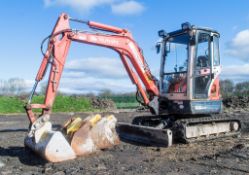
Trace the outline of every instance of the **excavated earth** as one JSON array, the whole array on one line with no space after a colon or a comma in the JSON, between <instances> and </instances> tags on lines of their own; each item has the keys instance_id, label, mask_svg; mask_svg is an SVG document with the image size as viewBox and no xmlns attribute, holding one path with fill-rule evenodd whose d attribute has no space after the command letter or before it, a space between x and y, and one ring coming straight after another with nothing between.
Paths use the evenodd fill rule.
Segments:
<instances>
[{"instance_id":1,"label":"excavated earth","mask_svg":"<svg viewBox=\"0 0 249 175\"><path fill-rule=\"evenodd\" d=\"M231 107L224 110L223 115L231 115L242 120L242 132L241 136L223 138L221 139L202 142L189 144L175 144L168 148L149 147L122 142L113 148L101 151L93 155L86 157L81 157L74 160L58 163L50 163L45 161L24 146L23 142L24 138L27 133L28 121L25 115L16 115L0 116L0 174L4 175L21 174L52 174L56 175L83 174L140 174L146 174L150 175L157 174L181 175L190 174L222 174L227 175L232 174L236 175L249 174L249 111L242 109L234 109ZM142 113L128 111L124 112L114 112L119 121L130 122L135 115L142 115ZM53 114L52 118L55 128L63 124L65 120L69 118L69 114ZM85 118L89 113L76 114Z\"/></svg>"}]
</instances>

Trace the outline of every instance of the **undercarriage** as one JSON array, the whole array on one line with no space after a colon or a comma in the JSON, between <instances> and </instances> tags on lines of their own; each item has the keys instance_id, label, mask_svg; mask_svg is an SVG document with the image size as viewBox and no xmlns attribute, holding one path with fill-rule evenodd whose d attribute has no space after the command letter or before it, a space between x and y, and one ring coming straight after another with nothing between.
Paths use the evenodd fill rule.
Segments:
<instances>
[{"instance_id":1,"label":"undercarriage","mask_svg":"<svg viewBox=\"0 0 249 175\"><path fill-rule=\"evenodd\" d=\"M145 116L138 116L133 119L132 124L120 123L118 124L117 129L120 137L126 140L137 142L148 145L157 146L171 146L172 143L189 143L208 140L215 139L223 137L239 135L241 127L241 123L238 119L217 114L218 115L209 115L183 116L181 117L177 115L161 115L155 116L151 115Z\"/></svg>"}]
</instances>

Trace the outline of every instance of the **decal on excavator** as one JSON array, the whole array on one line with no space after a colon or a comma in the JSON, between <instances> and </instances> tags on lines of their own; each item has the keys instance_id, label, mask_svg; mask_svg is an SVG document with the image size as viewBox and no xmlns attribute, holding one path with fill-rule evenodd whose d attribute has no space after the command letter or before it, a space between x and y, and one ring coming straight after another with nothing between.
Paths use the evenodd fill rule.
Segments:
<instances>
[{"instance_id":1,"label":"decal on excavator","mask_svg":"<svg viewBox=\"0 0 249 175\"><path fill-rule=\"evenodd\" d=\"M144 73L145 72L145 68L141 58L140 57L137 52L135 46L132 42L129 42L128 47L129 45L129 47L132 51L135 57L134 57L136 60L138 64L139 62L139 66L143 69L140 70Z\"/></svg>"}]
</instances>

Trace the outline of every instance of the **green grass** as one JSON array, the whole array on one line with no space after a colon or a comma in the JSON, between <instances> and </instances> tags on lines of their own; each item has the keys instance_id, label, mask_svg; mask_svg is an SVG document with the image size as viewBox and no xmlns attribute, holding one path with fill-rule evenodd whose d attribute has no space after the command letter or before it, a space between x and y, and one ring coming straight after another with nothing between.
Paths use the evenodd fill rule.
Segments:
<instances>
[{"instance_id":1,"label":"green grass","mask_svg":"<svg viewBox=\"0 0 249 175\"><path fill-rule=\"evenodd\" d=\"M56 97L55 102L53 106L53 112L79 112L92 111L93 109L91 103L89 99L85 97L84 97L64 96L60 95ZM15 113L24 113L25 111L23 106L25 105L26 101L27 100L22 100L18 97L14 97L0 96L0 113L2 114ZM32 103L35 104L35 103L42 104L44 99L44 96L34 96ZM37 112L41 110L39 110L34 110L34 112Z\"/></svg>"},{"instance_id":2,"label":"green grass","mask_svg":"<svg viewBox=\"0 0 249 175\"><path fill-rule=\"evenodd\" d=\"M119 103L115 103L118 109L134 109L138 107L140 105L136 102L133 102L129 103L125 102L121 102Z\"/></svg>"},{"instance_id":3,"label":"green grass","mask_svg":"<svg viewBox=\"0 0 249 175\"><path fill-rule=\"evenodd\" d=\"M106 99L110 99L117 105L115 106L119 109L130 109L137 108L139 105L137 101L136 102L136 98L135 95L110 95L112 96L107 96L101 97Z\"/></svg>"},{"instance_id":4,"label":"green grass","mask_svg":"<svg viewBox=\"0 0 249 175\"><path fill-rule=\"evenodd\" d=\"M91 104L91 102L87 97L79 96L68 96L58 95L55 100L55 102L53 106L53 112L79 112L94 111L99 110L93 108ZM17 97L0 96L0 114L22 113L25 113L24 106L26 102L26 99L24 100L20 99L22 98ZM118 109L122 109L135 108L139 105L138 104L133 96L111 96L109 97L105 97L105 98L113 100L116 105ZM33 100L32 101L33 104L43 104L44 98L44 96L39 95L41 96L34 96ZM34 109L34 113L38 113L42 111L38 109ZM105 110L103 109L99 109L100 110Z\"/></svg>"},{"instance_id":5,"label":"green grass","mask_svg":"<svg viewBox=\"0 0 249 175\"><path fill-rule=\"evenodd\" d=\"M61 96L57 96L55 102L53 106L53 111L56 112L82 112L89 111L93 110L91 103L89 99L85 97L81 97L67 96L63 96L59 95Z\"/></svg>"},{"instance_id":6,"label":"green grass","mask_svg":"<svg viewBox=\"0 0 249 175\"><path fill-rule=\"evenodd\" d=\"M0 113L6 114L7 113L21 113L25 112L24 107L23 109L24 104L22 100L21 100L17 97L12 97L0 96Z\"/></svg>"}]
</instances>

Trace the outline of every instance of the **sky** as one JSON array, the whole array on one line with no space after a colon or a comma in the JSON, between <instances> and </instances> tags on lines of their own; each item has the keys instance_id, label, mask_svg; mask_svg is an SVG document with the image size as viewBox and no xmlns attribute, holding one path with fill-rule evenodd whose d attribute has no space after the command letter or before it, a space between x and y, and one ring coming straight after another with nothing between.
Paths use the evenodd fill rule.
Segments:
<instances>
[{"instance_id":1,"label":"sky","mask_svg":"<svg viewBox=\"0 0 249 175\"><path fill-rule=\"evenodd\" d=\"M201 0L190 0L186 1L180 0L21 0L2 0L0 7L0 21L1 25L0 30L1 36L0 49L1 53L0 58L0 80L7 80L11 78L20 78L24 79L27 85L27 89L31 88L42 59L40 48L41 41L50 34L59 15L64 12L75 18L84 19L103 23L127 29L132 33L136 41L142 49L146 60L152 72L156 77L159 73L160 55L156 54L155 45L159 38L157 34L158 30L163 29L169 32L180 29L182 23L187 21L197 26L206 26L218 30L221 35L220 40L220 48L222 68L221 79L231 79L235 82L249 81L249 1L245 0ZM73 43L68 56L60 86L60 91L71 93L97 93L105 89L111 90L114 92L130 92L135 90L134 86L131 82L117 54L111 50L104 48L76 43ZM86 26L80 25L72 26L72 28L86 29Z\"/></svg>"}]
</instances>

